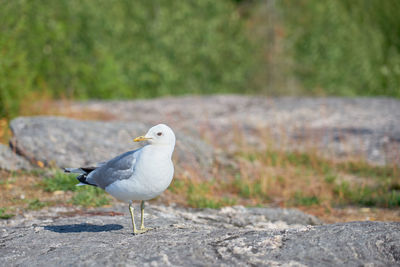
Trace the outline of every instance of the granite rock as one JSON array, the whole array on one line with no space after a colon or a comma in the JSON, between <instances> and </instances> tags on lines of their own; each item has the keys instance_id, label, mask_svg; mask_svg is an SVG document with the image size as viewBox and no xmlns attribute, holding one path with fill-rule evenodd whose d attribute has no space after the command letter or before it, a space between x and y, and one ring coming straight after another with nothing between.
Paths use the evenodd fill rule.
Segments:
<instances>
[{"instance_id":1,"label":"granite rock","mask_svg":"<svg viewBox=\"0 0 400 267\"><path fill-rule=\"evenodd\" d=\"M239 207L231 207L218 210L196 210L174 207L156 206L150 205L146 210L146 224L155 229L135 237L131 233L131 227L127 207L123 206L113 208L124 213L112 212L89 211L85 214L61 213L54 217L16 221L12 224L0 227L0 266L17 266L107 266L112 265L125 266L129 265L152 266L222 266L243 265L266 266L400 266L400 223L373 222L369 221L361 222L341 223L329 225L309 225L310 221L319 224L317 219L293 210L266 209L262 208L250 209Z\"/></svg>"},{"instance_id":2,"label":"granite rock","mask_svg":"<svg viewBox=\"0 0 400 267\"><path fill-rule=\"evenodd\" d=\"M77 114L81 112L96 112L107 113L112 121L82 121L52 117L18 118L11 122L11 126L14 136L12 140L13 149L36 165L38 160L48 165L52 163L61 167L93 164L98 161L103 161L119 153L135 147L130 138L138 134L142 134L151 126L161 122L170 125L177 134L177 147L175 154L178 171L208 177L215 161L223 165L230 164L229 155L244 148L240 145L243 140L249 145L262 150L271 145L288 150L301 150L313 148L325 155L346 159L353 157L364 159L373 164L381 165L386 164L399 163L400 151L400 101L386 98L302 98L285 97L276 98L230 95L218 95L214 96L191 96L154 99L150 100L73 102L66 105L59 103L57 108L62 114L63 110Z\"/></svg>"},{"instance_id":3,"label":"granite rock","mask_svg":"<svg viewBox=\"0 0 400 267\"><path fill-rule=\"evenodd\" d=\"M92 121L82 121L58 117L51 117L42 116L38 117L20 117L11 121L10 125L13 135L11 142L13 149L19 154L23 156L36 165L39 160L46 166L69 167L90 166L110 159L124 152L138 148L139 144L133 142L133 138L140 135L144 135L152 125L147 125L134 122L114 122ZM211 171L213 160L213 149L209 145L198 139L190 137L176 130L177 141L174 155L176 162L177 171L185 171L188 169L196 171L201 174L205 174Z\"/></svg>"},{"instance_id":4,"label":"granite rock","mask_svg":"<svg viewBox=\"0 0 400 267\"><path fill-rule=\"evenodd\" d=\"M322 98L296 97L278 97L274 98L259 96L227 95L216 95L214 96L190 96L128 101L102 101L74 102L66 107L60 103L59 110L66 109L78 112L83 110L108 112L115 120L126 121L139 121L152 124L162 121L191 136L200 136L228 151L237 151L238 147L236 141L239 136L244 136L246 141L251 145L262 148L271 143L289 149L306 149L312 146L327 154L339 157L361 157L374 164L386 164L399 161L400 153L400 100L385 98L340 98L336 97Z\"/></svg>"},{"instance_id":5,"label":"granite rock","mask_svg":"<svg viewBox=\"0 0 400 267\"><path fill-rule=\"evenodd\" d=\"M23 169L24 170L28 170L32 169L32 167L30 163L24 158L18 155L7 146L2 144L0 144L0 169L11 171L19 170Z\"/></svg>"}]
</instances>

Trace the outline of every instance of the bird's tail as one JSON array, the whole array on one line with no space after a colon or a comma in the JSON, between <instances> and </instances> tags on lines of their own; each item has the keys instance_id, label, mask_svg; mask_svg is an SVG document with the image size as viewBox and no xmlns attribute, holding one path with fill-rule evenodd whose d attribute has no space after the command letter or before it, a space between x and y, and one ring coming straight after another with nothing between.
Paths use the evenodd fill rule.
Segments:
<instances>
[{"instance_id":1,"label":"bird's tail","mask_svg":"<svg viewBox=\"0 0 400 267\"><path fill-rule=\"evenodd\" d=\"M64 172L67 173L77 173L81 174L86 173L82 168L64 168Z\"/></svg>"},{"instance_id":2,"label":"bird's tail","mask_svg":"<svg viewBox=\"0 0 400 267\"><path fill-rule=\"evenodd\" d=\"M86 180L89 173L96 169L96 167L84 167L80 168L65 168L64 171L66 173L74 173L81 174L75 178L80 182L80 183L75 186L89 185L96 186L98 186L97 185L90 183Z\"/></svg>"}]
</instances>

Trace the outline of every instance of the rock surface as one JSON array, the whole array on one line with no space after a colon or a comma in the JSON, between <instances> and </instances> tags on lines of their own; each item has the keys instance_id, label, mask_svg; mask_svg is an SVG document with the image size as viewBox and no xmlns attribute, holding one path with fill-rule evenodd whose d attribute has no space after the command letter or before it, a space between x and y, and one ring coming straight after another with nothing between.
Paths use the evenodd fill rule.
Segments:
<instances>
[{"instance_id":1,"label":"rock surface","mask_svg":"<svg viewBox=\"0 0 400 267\"><path fill-rule=\"evenodd\" d=\"M0 169L3 169L11 171L20 170L20 169L29 170L32 168L31 164L24 158L18 155L11 150L10 147L0 144Z\"/></svg>"},{"instance_id":2,"label":"rock surface","mask_svg":"<svg viewBox=\"0 0 400 267\"><path fill-rule=\"evenodd\" d=\"M272 98L229 95L216 96L163 98L154 100L73 102L67 106L59 105L58 110L67 109L76 113L83 112L100 112L109 114L108 119L113 118L114 122L81 121L52 117L18 118L12 121L11 128L14 134L12 141L13 149L33 163L40 161L46 164L54 164L60 167L86 165L106 160L120 153L137 147L131 142L131 138L145 132L150 126L162 122L169 124L177 134L177 148L174 154L179 172L189 172L209 178L214 159L224 164L226 152L231 153L241 149L237 141L242 135L248 144L263 148L272 143L287 149L303 149L313 147L326 154L333 154L337 157L355 156L367 159L370 163L381 164L400 163L400 101L382 98L364 98L356 99L334 98ZM12 156L7 149L0 148L3 158ZM13 158L16 168L24 168L21 161ZM0 158L0 169L9 164Z\"/></svg>"},{"instance_id":3,"label":"rock surface","mask_svg":"<svg viewBox=\"0 0 400 267\"><path fill-rule=\"evenodd\" d=\"M147 125L134 122L113 122L81 121L59 117L46 117L21 117L16 119L11 122L10 127L13 133L13 137L11 142L14 149L33 163L42 162L46 165L55 165L62 168L69 167L90 166L96 163L105 161L124 152L138 148L138 144L133 142L133 138L145 134L152 125ZM213 150L209 145L198 139L186 136L178 132L176 148L174 155L176 159L176 166L180 172L187 169L198 171L200 174L211 170L213 159Z\"/></svg>"},{"instance_id":4,"label":"rock surface","mask_svg":"<svg viewBox=\"0 0 400 267\"><path fill-rule=\"evenodd\" d=\"M234 266L239 265L274 266L400 266L400 223L366 222L358 222L311 226L309 223L318 223L317 219L297 211L256 208L231 207L218 210L203 210L197 211L174 207L150 206L146 209L146 225L156 228L139 236L132 236L129 216L124 205L115 208L125 214L93 211L73 217L73 213L59 213L58 217L16 220L12 225L0 227L0 266L16 265L27 266L77 266L133 265L148 266Z\"/></svg>"},{"instance_id":5,"label":"rock surface","mask_svg":"<svg viewBox=\"0 0 400 267\"><path fill-rule=\"evenodd\" d=\"M131 225L126 205L118 205L112 208L84 211L57 207L29 213L9 220L0 220L0 266L47 266L62 265L96 266L113 265L173 266L202 265L233 266L237 265L278 266L400 266L400 223L368 222L358 222L324 225L316 218L296 210L257 208L227 207L220 210L199 210L151 205L146 210L146 224L156 229L141 235L131 236ZM141 135L152 125L162 122L169 124L177 133L178 141L175 154L178 171L211 172L216 146L230 152L240 149L234 141L242 134L250 144L262 147L268 143L265 138L271 138L277 144L292 143L297 147L311 143L325 151L331 151L340 156L363 155L372 163L383 164L398 160L400 156L400 101L387 99L297 98L274 98L230 96L187 97L149 100L73 103L66 108L79 112L90 111L107 111L115 121L111 122L79 121L70 119L51 117L19 118L10 123L13 133L12 145L16 152L35 164L39 161L45 164L63 167L94 164L136 147L131 141L134 136ZM5 146L0 145L0 168L29 168L30 164Z\"/></svg>"},{"instance_id":6,"label":"rock surface","mask_svg":"<svg viewBox=\"0 0 400 267\"><path fill-rule=\"evenodd\" d=\"M372 163L381 164L399 162L400 154L400 101L386 98L298 98L288 97L274 98L231 95L218 95L216 96L193 96L130 101L102 101L75 102L67 106L60 104L59 109L67 109L71 111L79 112L83 110L109 112L115 120L128 121L139 121L152 124L162 121L170 125L176 130L185 132L191 136L201 135L212 143L224 144L229 149L235 150L234 142L240 134L245 136L248 141L258 146L265 145L266 136L277 144L294 142L293 147L308 145L316 146L325 152L333 153L337 156L362 156ZM253 133L261 131L264 135L258 136Z\"/></svg>"}]
</instances>

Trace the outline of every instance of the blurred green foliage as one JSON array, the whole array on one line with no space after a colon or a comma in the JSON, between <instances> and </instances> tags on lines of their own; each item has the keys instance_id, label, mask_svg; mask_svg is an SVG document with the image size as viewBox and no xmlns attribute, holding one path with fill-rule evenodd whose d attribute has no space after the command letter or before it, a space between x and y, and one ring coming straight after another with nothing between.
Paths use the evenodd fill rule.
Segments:
<instances>
[{"instance_id":1,"label":"blurred green foliage","mask_svg":"<svg viewBox=\"0 0 400 267\"><path fill-rule=\"evenodd\" d=\"M79 188L70 201L71 204L87 207L98 207L110 204L110 198L106 195L105 191L99 188L90 186L85 186L85 188Z\"/></svg>"},{"instance_id":2,"label":"blurred green foliage","mask_svg":"<svg viewBox=\"0 0 400 267\"><path fill-rule=\"evenodd\" d=\"M48 205L48 203L40 201L40 200L36 198L32 200L28 200L28 209L31 210L39 210L43 208L47 205Z\"/></svg>"},{"instance_id":3,"label":"blurred green foliage","mask_svg":"<svg viewBox=\"0 0 400 267\"><path fill-rule=\"evenodd\" d=\"M325 1L315 0L301 0L297 1L283 0L278 2L287 34L286 44L294 59L294 71L303 85L309 93L350 96L361 95L382 95L400 97L400 1L394 0L354 0L350 1L346 0Z\"/></svg>"},{"instance_id":4,"label":"blurred green foliage","mask_svg":"<svg viewBox=\"0 0 400 267\"><path fill-rule=\"evenodd\" d=\"M251 46L243 31L242 22L231 1L198 0L194 1L166 1L130 0L96 1L60 0L56 1L0 0L0 25L1 29L0 42L0 116L12 117L18 112L20 100L29 95L30 91L45 92L53 97L63 96L83 99L92 98L131 98L190 93L242 92L245 88L252 67Z\"/></svg>"},{"instance_id":5,"label":"blurred green foliage","mask_svg":"<svg viewBox=\"0 0 400 267\"><path fill-rule=\"evenodd\" d=\"M56 170L50 175L45 176L43 180L43 186L45 191L50 192L54 192L59 190L64 191L77 191L79 187L75 186L79 183L76 179L77 175L75 174L67 174L60 170Z\"/></svg>"},{"instance_id":6,"label":"blurred green foliage","mask_svg":"<svg viewBox=\"0 0 400 267\"><path fill-rule=\"evenodd\" d=\"M15 216L14 214L10 214L6 212L6 208L0 208L0 219L7 219L11 218Z\"/></svg>"},{"instance_id":7,"label":"blurred green foliage","mask_svg":"<svg viewBox=\"0 0 400 267\"><path fill-rule=\"evenodd\" d=\"M291 94L357 96L382 95L400 97L400 0L353 0L322 1L318 0L220 0L162 1L144 0L84 0L32 1L24 0L0 1L0 117L11 118L19 114L21 102L41 94L56 98L63 97L79 99L140 98L182 94L240 93Z\"/></svg>"},{"instance_id":8,"label":"blurred green foliage","mask_svg":"<svg viewBox=\"0 0 400 267\"><path fill-rule=\"evenodd\" d=\"M94 206L97 207L107 205L110 203L110 198L106 195L105 191L97 187L89 186L75 186L79 183L76 178L78 174L67 174L62 171L58 170L54 170L41 181L40 186L43 186L44 190L48 192L63 191L70 191L75 192L72 198L69 202L75 205L80 205L86 207ZM28 208L33 209L36 207L41 208L41 203L43 203L38 200L34 200L32 206L30 203Z\"/></svg>"}]
</instances>

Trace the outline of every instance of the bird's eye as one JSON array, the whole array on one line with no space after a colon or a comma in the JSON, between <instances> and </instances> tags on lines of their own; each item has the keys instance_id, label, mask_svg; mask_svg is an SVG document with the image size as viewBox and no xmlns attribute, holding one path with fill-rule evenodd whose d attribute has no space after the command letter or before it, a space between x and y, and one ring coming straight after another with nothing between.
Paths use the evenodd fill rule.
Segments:
<instances>
[{"instance_id":1,"label":"bird's eye","mask_svg":"<svg viewBox=\"0 0 400 267\"><path fill-rule=\"evenodd\" d=\"M162 135L162 132L158 132L157 135L160 136Z\"/></svg>"}]
</instances>

